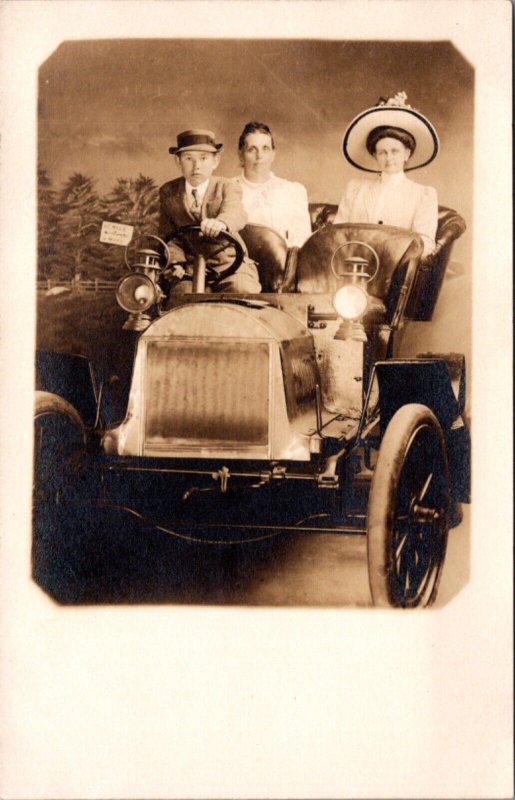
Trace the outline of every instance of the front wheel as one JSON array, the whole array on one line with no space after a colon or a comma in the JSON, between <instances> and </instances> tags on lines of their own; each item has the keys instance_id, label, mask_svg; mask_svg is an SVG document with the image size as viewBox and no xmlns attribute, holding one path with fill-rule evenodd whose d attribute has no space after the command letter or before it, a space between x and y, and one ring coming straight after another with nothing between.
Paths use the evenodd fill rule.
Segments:
<instances>
[{"instance_id":1,"label":"front wheel","mask_svg":"<svg viewBox=\"0 0 515 800\"><path fill-rule=\"evenodd\" d=\"M444 437L438 421L430 409L422 404L408 404L397 411L388 425L380 446L369 497L367 529L367 550L369 581L374 605L381 606L411 608L430 605L435 600L446 551L450 497L448 468Z\"/></svg>"},{"instance_id":2,"label":"front wheel","mask_svg":"<svg viewBox=\"0 0 515 800\"><path fill-rule=\"evenodd\" d=\"M71 404L62 398L49 392L36 391L34 426L34 467L33 504L35 509L42 507L53 508L60 505L64 499L74 494L82 455L84 450L85 436L84 426L78 413Z\"/></svg>"},{"instance_id":3,"label":"front wheel","mask_svg":"<svg viewBox=\"0 0 515 800\"><path fill-rule=\"evenodd\" d=\"M84 508L84 501L89 495L89 474L84 470L85 430L81 418L75 408L62 397L43 391L37 391L36 396L34 422L33 534L32 541L32 577L44 591L60 602L70 602L83 584L85 571L83 528L89 517Z\"/></svg>"}]
</instances>

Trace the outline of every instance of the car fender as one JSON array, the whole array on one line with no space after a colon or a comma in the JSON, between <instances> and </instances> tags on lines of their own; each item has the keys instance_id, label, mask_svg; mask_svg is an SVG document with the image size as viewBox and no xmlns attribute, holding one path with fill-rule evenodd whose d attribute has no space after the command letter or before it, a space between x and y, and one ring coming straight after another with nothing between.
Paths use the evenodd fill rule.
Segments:
<instances>
[{"instance_id":1,"label":"car fender","mask_svg":"<svg viewBox=\"0 0 515 800\"><path fill-rule=\"evenodd\" d=\"M456 502L470 502L470 434L462 415L464 409L465 387L464 358L455 354L438 354L409 359L393 359L375 364L374 375L378 385L379 397L380 434L382 438L391 419L399 408L410 403L418 403L427 406L435 415L442 429L446 444L451 482L452 499Z\"/></svg>"},{"instance_id":2,"label":"car fender","mask_svg":"<svg viewBox=\"0 0 515 800\"><path fill-rule=\"evenodd\" d=\"M81 420L81 424L87 428L93 428L96 422L99 399L99 389L96 384L92 365L87 357L48 351L38 351L36 355L36 389L44 393L49 393L65 402L75 410ZM59 409L65 413L63 406Z\"/></svg>"}]
</instances>

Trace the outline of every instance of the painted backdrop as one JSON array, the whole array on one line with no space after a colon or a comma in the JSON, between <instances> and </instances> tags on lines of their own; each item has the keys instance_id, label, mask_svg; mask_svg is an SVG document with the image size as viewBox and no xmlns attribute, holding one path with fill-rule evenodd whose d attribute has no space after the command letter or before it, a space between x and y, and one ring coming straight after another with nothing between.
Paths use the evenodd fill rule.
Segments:
<instances>
[{"instance_id":1,"label":"painted backdrop","mask_svg":"<svg viewBox=\"0 0 515 800\"><path fill-rule=\"evenodd\" d=\"M237 140L243 125L252 118L268 123L275 134L277 153L274 169L278 175L304 183L311 201L338 202L346 181L358 173L342 157L341 142L344 128L355 115L384 96L399 90L407 91L408 102L430 117L439 134L442 148L436 161L409 177L437 187L440 203L457 209L467 221L470 230L455 245L452 271L445 283L435 315L435 325L413 325L403 345L407 353L423 349L455 349L470 354L470 328L473 112L474 73L470 65L449 42L395 42L211 39L139 40L65 41L41 67L39 90L39 160L58 189L74 171L95 177L99 192L108 191L117 178L151 176L158 185L178 174L168 148L179 131L192 127L212 128L225 147L218 173L229 177L238 173Z\"/></svg>"}]
</instances>

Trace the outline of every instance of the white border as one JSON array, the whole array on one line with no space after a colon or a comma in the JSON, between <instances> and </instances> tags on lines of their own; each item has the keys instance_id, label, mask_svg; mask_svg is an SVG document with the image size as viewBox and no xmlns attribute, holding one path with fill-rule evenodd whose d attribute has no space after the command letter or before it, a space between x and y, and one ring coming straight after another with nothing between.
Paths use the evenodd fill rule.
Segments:
<instances>
[{"instance_id":1,"label":"white border","mask_svg":"<svg viewBox=\"0 0 515 800\"><path fill-rule=\"evenodd\" d=\"M512 793L511 570L511 295L511 5L503 0L324 2L53 2L12 2L1 5L2 162L0 239L4 293L0 326L2 358L1 456L2 558L1 563L2 647L0 795L12 798L346 797L505 797ZM476 69L474 293L474 504L471 583L447 608L435 613L398 616L383 612L206 609L166 607L57 608L29 580L30 523L29 514L31 445L33 324L33 253L35 249L35 107L37 67L62 39L195 36L217 36L437 40L451 39Z\"/></svg>"}]
</instances>

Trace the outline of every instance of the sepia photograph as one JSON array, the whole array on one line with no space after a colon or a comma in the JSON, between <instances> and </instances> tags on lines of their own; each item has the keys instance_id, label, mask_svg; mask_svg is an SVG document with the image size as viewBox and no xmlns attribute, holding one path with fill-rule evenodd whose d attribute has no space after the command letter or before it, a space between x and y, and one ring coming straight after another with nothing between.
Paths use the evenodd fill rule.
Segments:
<instances>
[{"instance_id":1,"label":"sepia photograph","mask_svg":"<svg viewBox=\"0 0 515 800\"><path fill-rule=\"evenodd\" d=\"M1 516L0 796L15 800L286 798L505 798L513 793L511 351L511 97L510 6L501 0L202 0L10 1L0 6L2 121L0 233L4 295L0 332L2 393Z\"/></svg>"},{"instance_id":2,"label":"sepia photograph","mask_svg":"<svg viewBox=\"0 0 515 800\"><path fill-rule=\"evenodd\" d=\"M33 578L59 602L189 602L263 605L424 607L453 598L469 574L469 524L462 507L470 502L470 399L465 374L470 360L472 184L474 70L451 43L284 40L138 40L63 42L40 68L38 86L38 227ZM186 74L166 69L174 61L194 63ZM326 78L331 72L349 77L335 85Z\"/></svg>"}]
</instances>

